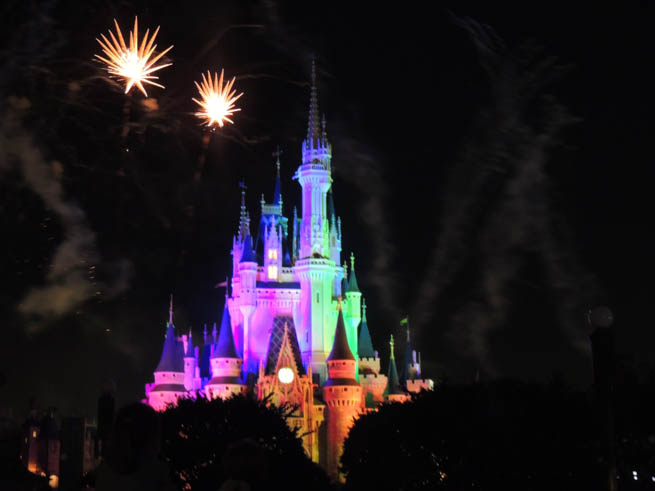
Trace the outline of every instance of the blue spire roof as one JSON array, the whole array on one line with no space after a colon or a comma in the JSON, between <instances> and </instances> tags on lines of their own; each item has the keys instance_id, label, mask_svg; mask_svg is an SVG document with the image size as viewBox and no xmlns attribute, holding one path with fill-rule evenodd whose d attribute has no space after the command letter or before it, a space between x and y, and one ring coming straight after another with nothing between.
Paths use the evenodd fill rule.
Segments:
<instances>
[{"instance_id":1,"label":"blue spire roof","mask_svg":"<svg viewBox=\"0 0 655 491\"><path fill-rule=\"evenodd\" d=\"M255 256L253 249L252 237L248 234L245 239L244 244L243 253L240 261L241 263L248 262L257 262Z\"/></svg>"},{"instance_id":2,"label":"blue spire roof","mask_svg":"<svg viewBox=\"0 0 655 491\"><path fill-rule=\"evenodd\" d=\"M189 331L187 345L187 350L185 356L186 357L194 357L195 355L194 349L192 341L192 330L190 329Z\"/></svg>"},{"instance_id":3,"label":"blue spire roof","mask_svg":"<svg viewBox=\"0 0 655 491\"><path fill-rule=\"evenodd\" d=\"M388 373L388 381L387 386L385 390L385 394L405 394L400 385L399 380L394 354L394 345L393 334L390 340L390 359Z\"/></svg>"},{"instance_id":4,"label":"blue spire roof","mask_svg":"<svg viewBox=\"0 0 655 491\"><path fill-rule=\"evenodd\" d=\"M375 351L374 351L370 334L367 324L366 310L366 306L365 301L362 306L363 312L359 335L358 338L358 353L361 358L375 358Z\"/></svg>"},{"instance_id":5,"label":"blue spire roof","mask_svg":"<svg viewBox=\"0 0 655 491\"><path fill-rule=\"evenodd\" d=\"M337 323L332 350L327 358L327 361L338 360L355 360L355 359L349 346L341 307L339 304L339 310Z\"/></svg>"},{"instance_id":6,"label":"blue spire roof","mask_svg":"<svg viewBox=\"0 0 655 491\"><path fill-rule=\"evenodd\" d=\"M236 352L231 325L231 319L227 302L227 297L226 299L218 341L215 346L212 358L239 358Z\"/></svg>"},{"instance_id":7,"label":"blue spire roof","mask_svg":"<svg viewBox=\"0 0 655 491\"><path fill-rule=\"evenodd\" d=\"M351 253L351 269L348 281L347 292L360 292L357 281L355 273L354 260L354 255L355 254Z\"/></svg>"},{"instance_id":8,"label":"blue spire roof","mask_svg":"<svg viewBox=\"0 0 655 491\"><path fill-rule=\"evenodd\" d=\"M282 266L285 267L290 267L292 266L291 257L289 251L288 241L286 238L282 240L283 252L283 259Z\"/></svg>"},{"instance_id":9,"label":"blue spire roof","mask_svg":"<svg viewBox=\"0 0 655 491\"><path fill-rule=\"evenodd\" d=\"M184 353L183 344L176 339L175 334L174 326L170 321L167 325L166 335L161 357L159 363L154 372L184 372Z\"/></svg>"}]
</instances>

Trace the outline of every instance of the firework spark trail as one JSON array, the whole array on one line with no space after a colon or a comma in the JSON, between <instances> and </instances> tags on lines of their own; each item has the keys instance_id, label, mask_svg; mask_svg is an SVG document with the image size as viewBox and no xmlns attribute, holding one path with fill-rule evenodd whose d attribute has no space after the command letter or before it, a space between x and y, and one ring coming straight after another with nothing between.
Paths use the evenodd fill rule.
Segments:
<instances>
[{"instance_id":1,"label":"firework spark trail","mask_svg":"<svg viewBox=\"0 0 655 491\"><path fill-rule=\"evenodd\" d=\"M224 85L224 70L221 70L220 78L216 72L213 77L208 70L206 77L203 72L201 84L194 82L201 97L201 101L195 98L191 99L200 106L201 110L195 113L199 118L203 119L205 124L209 128L203 133L202 145L197 169L194 175L194 181L199 183L206 164L208 148L213 132L213 126L217 125L222 128L226 122L234 124L230 116L241 110L233 105L244 93L236 94L236 90L232 88L235 81L235 77Z\"/></svg>"},{"instance_id":2,"label":"firework spark trail","mask_svg":"<svg viewBox=\"0 0 655 491\"><path fill-rule=\"evenodd\" d=\"M100 35L102 39L95 38L102 48L105 56L95 55L96 58L106 64L110 75L124 79L126 85L125 94L129 93L133 86L137 86L144 95L148 96L143 84L149 84L157 87L164 88L164 86L154 81L158 79L153 73L173 64L170 63L155 65L173 46L169 47L151 59L157 47L154 42L160 28L158 27L149 39L150 30L147 29L140 45L138 39L138 18L135 16L134 28L129 35L129 47L125 42L124 38L117 21L114 19L116 35L109 29L110 41L104 34Z\"/></svg>"},{"instance_id":3,"label":"firework spark trail","mask_svg":"<svg viewBox=\"0 0 655 491\"><path fill-rule=\"evenodd\" d=\"M211 139L212 135L212 131L205 131L203 135L201 149L198 164L197 170L194 174L194 181L199 183L206 163L209 143Z\"/></svg>"},{"instance_id":4,"label":"firework spark trail","mask_svg":"<svg viewBox=\"0 0 655 491\"><path fill-rule=\"evenodd\" d=\"M550 149L557 143L560 129L574 121L556 101L544 96L545 82L558 68L551 59L536 58L526 51L527 56L515 58L489 28L469 20L455 22L467 30L481 57L481 61L490 79L493 97L489 106L478 115L478 135L473 138L454 168L444 203L442 231L422 282L419 296L412 311L422 324L426 324L440 305L472 259L479 262L477 277L469 287L470 299L452 313L452 325L448 334L450 339L493 374L496 366L489 348L490 335L507 321L512 302L510 297L513 284L520 276L524 253L536 256L548 275L546 288L557 297L557 315L572 345L578 348L583 346L573 316L576 306L593 288L590 277L578 268L571 269L571 252L556 237L552 228L554 214L548 193L549 179L546 170ZM538 121L528 119L526 115L537 106L541 117Z\"/></svg>"}]
</instances>

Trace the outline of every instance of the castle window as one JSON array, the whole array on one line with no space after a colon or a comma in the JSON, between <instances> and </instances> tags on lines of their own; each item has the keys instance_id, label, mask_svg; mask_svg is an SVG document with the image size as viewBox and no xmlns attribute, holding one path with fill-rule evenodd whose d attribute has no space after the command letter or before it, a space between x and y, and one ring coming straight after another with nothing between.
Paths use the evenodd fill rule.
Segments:
<instances>
[{"instance_id":1,"label":"castle window","mask_svg":"<svg viewBox=\"0 0 655 491\"><path fill-rule=\"evenodd\" d=\"M269 249L268 252L268 258L271 260L277 260L277 249Z\"/></svg>"},{"instance_id":2,"label":"castle window","mask_svg":"<svg viewBox=\"0 0 655 491\"><path fill-rule=\"evenodd\" d=\"M268 279L277 279L278 273L278 269L276 265L269 265L268 268Z\"/></svg>"}]
</instances>

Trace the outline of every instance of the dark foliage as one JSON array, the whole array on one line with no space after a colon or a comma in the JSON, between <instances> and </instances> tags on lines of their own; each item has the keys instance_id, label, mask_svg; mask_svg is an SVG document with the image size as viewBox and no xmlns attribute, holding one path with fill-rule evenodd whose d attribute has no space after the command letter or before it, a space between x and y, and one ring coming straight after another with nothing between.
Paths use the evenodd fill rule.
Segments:
<instances>
[{"instance_id":1,"label":"dark foliage","mask_svg":"<svg viewBox=\"0 0 655 491\"><path fill-rule=\"evenodd\" d=\"M330 489L329 481L325 473L306 456L301 441L295 431L290 430L284 419L294 410L288 407L277 407L247 396L236 396L226 400L209 400L203 397L181 400L177 407L169 408L163 415L163 453L182 489L188 483L192 490L216 491L226 479L241 479L250 469L249 483L253 489ZM258 452L253 451L251 456L244 458L243 453L246 448L259 448Z\"/></svg>"},{"instance_id":2,"label":"dark foliage","mask_svg":"<svg viewBox=\"0 0 655 491\"><path fill-rule=\"evenodd\" d=\"M593 478L602 475L598 464L598 449L590 401L586 394L573 392L554 385L546 387L509 381L478 385L443 387L433 392L422 392L410 403L383 405L378 412L362 417L354 426L346 442L342 462L350 489L370 488L407 490L416 489L519 489L523 490L570 489L599 489Z\"/></svg>"},{"instance_id":3,"label":"dark foliage","mask_svg":"<svg viewBox=\"0 0 655 491\"><path fill-rule=\"evenodd\" d=\"M585 392L570 389L557 376L547 386L508 380L465 386L444 385L434 392L423 392L406 404L383 405L378 412L364 416L356 422L346 441L342 464L349 489L412 489L548 490L605 489L602 438L603 409L591 391ZM615 441L620 489L653 489L652 477L655 473L655 426L652 415L655 410L655 382L650 378L641 381L629 367L619 367L612 399L615 428ZM636 481L633 472L640 478Z\"/></svg>"}]
</instances>

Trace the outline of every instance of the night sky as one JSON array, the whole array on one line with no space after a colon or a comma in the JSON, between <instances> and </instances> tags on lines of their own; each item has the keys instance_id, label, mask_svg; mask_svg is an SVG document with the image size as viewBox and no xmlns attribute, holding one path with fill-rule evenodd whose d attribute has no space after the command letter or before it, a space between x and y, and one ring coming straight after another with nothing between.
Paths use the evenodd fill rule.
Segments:
<instances>
[{"instance_id":1,"label":"night sky","mask_svg":"<svg viewBox=\"0 0 655 491\"><path fill-rule=\"evenodd\" d=\"M618 350L645 373L655 364L651 310L653 177L653 78L652 5L634 3L612 12L591 11L565 4L506 6L453 2L425 12L423 3L394 5L324 2L36 2L8 1L0 10L0 203L0 320L0 370L8 380L0 393L0 404L23 412L31 395L41 407L56 405L63 414L92 412L105 380L114 380L120 403L140 398L160 355L170 292L175 296L175 326L201 335L202 326L219 320L225 289L214 287L229 273L231 240L238 223L240 179L247 183L247 206L258 221L260 193L271 199L275 168L272 153L280 144L285 213L299 202L299 185L290 179L298 164L307 120L310 63L317 58L320 104L333 148L335 208L343 220L344 256L355 250L358 281L368 304L369 329L386 366L389 334L401 335L398 321L408 312L426 376L468 383L475 375L545 381L558 374L571 384L583 387L592 379L584 312L595 304L607 304L614 310ZM159 73L166 90L150 88L148 101L133 91L126 153L120 139L126 97L92 58L101 50L94 39L117 19L126 28L138 14L141 28L161 26L159 48L173 44L172 65ZM201 71L224 69L243 93L234 125L213 134L200 182L194 182L204 135L191 100ZM476 48L494 43L490 53Z\"/></svg>"}]
</instances>

